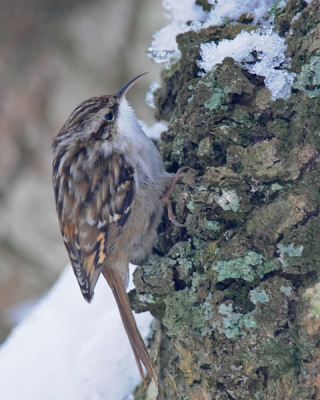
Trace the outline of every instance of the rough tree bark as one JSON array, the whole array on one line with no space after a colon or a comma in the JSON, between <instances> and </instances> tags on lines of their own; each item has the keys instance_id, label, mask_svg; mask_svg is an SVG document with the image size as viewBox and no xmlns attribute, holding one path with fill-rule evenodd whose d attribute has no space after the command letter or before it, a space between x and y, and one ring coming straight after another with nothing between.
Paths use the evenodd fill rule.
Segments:
<instances>
[{"instance_id":1,"label":"rough tree bark","mask_svg":"<svg viewBox=\"0 0 320 400\"><path fill-rule=\"evenodd\" d=\"M136 388L135 399L223 400L227 399L292 400L320 399L320 215L320 176L319 172L320 124L320 1L289 0L286 6L275 10L275 20L279 33L286 37L287 55L292 58L291 70L297 74L290 99L273 101L262 77L248 73L229 58L203 77L198 76L199 43L233 39L240 31L256 29L247 24L251 17L245 14L235 26L229 24L179 35L177 39L182 55L181 60L164 72L162 86L156 94L157 117L170 121L169 130L162 137L160 148L168 170L172 172L185 165L192 167L175 191L175 210L178 221L186 221L186 228L178 228L164 220L155 253L134 274L136 290L130 293L133 307L138 312L149 310L158 320L151 345L152 354L159 381L159 394L152 386Z\"/></svg>"}]
</instances>

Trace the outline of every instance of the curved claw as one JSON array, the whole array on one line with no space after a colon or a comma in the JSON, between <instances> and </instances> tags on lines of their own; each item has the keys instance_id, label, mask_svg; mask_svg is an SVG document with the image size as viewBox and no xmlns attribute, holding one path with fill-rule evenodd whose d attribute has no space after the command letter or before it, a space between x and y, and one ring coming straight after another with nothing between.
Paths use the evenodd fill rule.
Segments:
<instances>
[{"instance_id":1,"label":"curved claw","mask_svg":"<svg viewBox=\"0 0 320 400\"><path fill-rule=\"evenodd\" d=\"M185 224L181 224L174 219L170 219L171 222L175 225L182 228L185 227L187 226Z\"/></svg>"},{"instance_id":2,"label":"curved claw","mask_svg":"<svg viewBox=\"0 0 320 400\"><path fill-rule=\"evenodd\" d=\"M178 222L176 220L172 210L171 200L169 198L166 202L168 209L168 217L170 221L174 224L179 227L185 227L185 224L181 224Z\"/></svg>"},{"instance_id":3,"label":"curved claw","mask_svg":"<svg viewBox=\"0 0 320 400\"><path fill-rule=\"evenodd\" d=\"M163 202L166 202L166 200L172 192L176 184L184 175L182 175L183 171L190 168L191 167L185 166L179 169L174 177L171 182L163 196L162 196L160 200Z\"/></svg>"},{"instance_id":4,"label":"curved claw","mask_svg":"<svg viewBox=\"0 0 320 400\"><path fill-rule=\"evenodd\" d=\"M168 208L168 217L170 221L174 224L179 227L185 227L185 224L181 224L178 222L176 220L172 210L171 200L170 200L169 196L172 192L176 184L183 176L182 172L191 167L185 166L184 166L177 171L176 175L175 175L166 191L162 196L161 199L160 197L161 202L166 203Z\"/></svg>"}]
</instances>

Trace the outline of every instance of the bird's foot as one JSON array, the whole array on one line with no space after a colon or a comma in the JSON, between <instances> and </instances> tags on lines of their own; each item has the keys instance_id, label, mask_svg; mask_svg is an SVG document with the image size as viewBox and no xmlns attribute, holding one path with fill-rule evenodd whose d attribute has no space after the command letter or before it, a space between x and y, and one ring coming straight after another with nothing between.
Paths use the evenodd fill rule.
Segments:
<instances>
[{"instance_id":1,"label":"bird's foot","mask_svg":"<svg viewBox=\"0 0 320 400\"><path fill-rule=\"evenodd\" d=\"M168 212L168 217L171 222L177 226L181 227L185 227L185 224L180 224L180 223L176 221L172 208L171 200L169 197L173 190L177 182L184 176L183 171L184 171L189 168L188 166L184 166L178 170L176 174L173 178L165 193L164 193L160 199L162 203L163 203L167 204Z\"/></svg>"}]
</instances>

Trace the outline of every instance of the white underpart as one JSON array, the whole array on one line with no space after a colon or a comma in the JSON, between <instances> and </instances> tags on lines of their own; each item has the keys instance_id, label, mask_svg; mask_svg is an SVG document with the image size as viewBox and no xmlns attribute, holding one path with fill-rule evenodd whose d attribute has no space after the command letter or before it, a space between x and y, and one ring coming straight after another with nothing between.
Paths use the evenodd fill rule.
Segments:
<instances>
[{"instance_id":1,"label":"white underpart","mask_svg":"<svg viewBox=\"0 0 320 400\"><path fill-rule=\"evenodd\" d=\"M164 168L162 159L154 144L143 131L135 115L133 110L125 98L120 104L117 119L118 129L120 133L115 141L113 139L113 149L124 154L127 162L134 167L136 174L135 176L137 188L142 182L143 176L139 174L139 170L142 171L145 176L147 176L150 183L158 184L161 179L160 177L164 174Z\"/></svg>"},{"instance_id":2,"label":"white underpart","mask_svg":"<svg viewBox=\"0 0 320 400\"><path fill-rule=\"evenodd\" d=\"M126 99L123 99L120 104L117 119L117 123L119 131L123 137L127 139L131 142L134 140L138 143L143 144L145 135L140 126L133 110Z\"/></svg>"},{"instance_id":3,"label":"white underpart","mask_svg":"<svg viewBox=\"0 0 320 400\"><path fill-rule=\"evenodd\" d=\"M123 327L113 295L105 280L101 279L97 285L95 298L90 305L83 300L70 264L55 286L33 311L18 325L0 349L0 399L17 400L86 400L125 399L141 380L131 348ZM142 338L147 335L152 318L149 313L143 313L135 316Z\"/></svg>"}]
</instances>

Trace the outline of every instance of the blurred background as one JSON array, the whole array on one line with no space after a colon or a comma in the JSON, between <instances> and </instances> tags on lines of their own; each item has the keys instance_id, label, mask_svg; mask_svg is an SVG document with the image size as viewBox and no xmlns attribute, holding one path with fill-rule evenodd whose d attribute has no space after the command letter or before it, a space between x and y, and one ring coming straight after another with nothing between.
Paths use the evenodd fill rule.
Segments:
<instances>
[{"instance_id":1,"label":"blurred background","mask_svg":"<svg viewBox=\"0 0 320 400\"><path fill-rule=\"evenodd\" d=\"M51 178L52 153L50 148L52 140L75 107L82 101L95 95L116 93L126 82L142 72L149 71L149 75L144 78L129 92L128 97L138 117L149 125L154 123L153 110L145 104L145 96L151 82L159 79L161 67L154 65L145 53L151 42L153 33L168 22L163 16L161 0L93 0L89 2L84 0L2 0L0 16L0 344L4 340L12 328L41 298L55 282L68 261L59 231L54 202Z\"/></svg>"}]
</instances>

